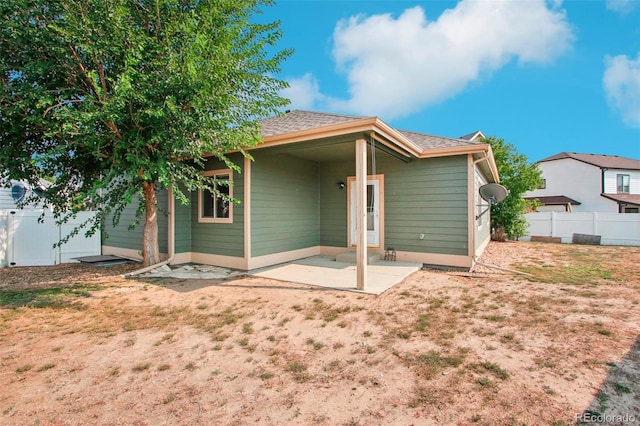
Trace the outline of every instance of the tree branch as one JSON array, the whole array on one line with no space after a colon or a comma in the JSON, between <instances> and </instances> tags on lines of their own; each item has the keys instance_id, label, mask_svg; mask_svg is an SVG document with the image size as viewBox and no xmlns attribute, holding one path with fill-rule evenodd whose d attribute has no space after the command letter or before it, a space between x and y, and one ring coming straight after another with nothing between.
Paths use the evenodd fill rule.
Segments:
<instances>
[{"instance_id":1,"label":"tree branch","mask_svg":"<svg viewBox=\"0 0 640 426\"><path fill-rule=\"evenodd\" d=\"M103 91L103 100L107 101L107 87L104 68L104 64L100 61L96 60L96 62L101 82L101 84Z\"/></svg>"},{"instance_id":2,"label":"tree branch","mask_svg":"<svg viewBox=\"0 0 640 426\"><path fill-rule=\"evenodd\" d=\"M46 108L42 116L44 118L49 111L53 109L64 105L67 103L79 103L83 102L82 100L78 99L76 100L66 100L58 103L47 108Z\"/></svg>"},{"instance_id":3,"label":"tree branch","mask_svg":"<svg viewBox=\"0 0 640 426\"><path fill-rule=\"evenodd\" d=\"M98 91L94 81L90 78L87 71L73 46L68 44L67 47L75 60L76 64L80 70L85 79L93 89L96 95Z\"/></svg>"},{"instance_id":4,"label":"tree branch","mask_svg":"<svg viewBox=\"0 0 640 426\"><path fill-rule=\"evenodd\" d=\"M121 133L115 124L112 120L108 120L110 121L103 121L104 124L113 132L117 139L122 139L122 135Z\"/></svg>"}]
</instances>

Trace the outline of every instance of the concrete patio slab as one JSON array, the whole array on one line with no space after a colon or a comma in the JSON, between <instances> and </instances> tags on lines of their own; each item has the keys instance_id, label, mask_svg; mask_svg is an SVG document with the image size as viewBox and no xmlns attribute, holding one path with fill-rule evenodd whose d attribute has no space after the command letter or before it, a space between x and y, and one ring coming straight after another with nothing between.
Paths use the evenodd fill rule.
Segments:
<instances>
[{"instance_id":1,"label":"concrete patio slab","mask_svg":"<svg viewBox=\"0 0 640 426\"><path fill-rule=\"evenodd\" d=\"M335 289L352 291L378 295L405 279L406 277L422 268L422 264L406 262L393 262L378 260L367 266L368 278L366 288L362 290L356 290L356 266L350 263L338 262L331 256L315 256L251 271L248 273L253 276L306 284Z\"/></svg>"},{"instance_id":2,"label":"concrete patio slab","mask_svg":"<svg viewBox=\"0 0 640 426\"><path fill-rule=\"evenodd\" d=\"M159 267L141 275L144 277L156 277L186 279L225 279L235 276L242 275L242 271L237 271L227 268L212 266L210 265L188 264L186 265L178 265L171 267L166 265Z\"/></svg>"}]
</instances>

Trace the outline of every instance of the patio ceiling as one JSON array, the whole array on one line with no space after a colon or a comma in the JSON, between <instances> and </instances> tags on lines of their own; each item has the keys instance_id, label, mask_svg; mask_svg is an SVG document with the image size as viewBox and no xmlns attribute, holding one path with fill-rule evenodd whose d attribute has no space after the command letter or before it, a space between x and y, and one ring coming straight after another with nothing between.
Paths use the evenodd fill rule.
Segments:
<instances>
[{"instance_id":1,"label":"patio ceiling","mask_svg":"<svg viewBox=\"0 0 640 426\"><path fill-rule=\"evenodd\" d=\"M346 161L350 160L355 161L355 136L353 140L335 139L323 140L319 140L317 144L308 145L310 144L301 145L293 144L285 146L280 146L277 153L285 153L303 159L316 162L323 163ZM406 162L410 159L402 157L385 146L376 141L376 156L384 155L388 155L395 158L399 158ZM368 146L368 155L370 159L371 148Z\"/></svg>"},{"instance_id":2,"label":"patio ceiling","mask_svg":"<svg viewBox=\"0 0 640 426\"><path fill-rule=\"evenodd\" d=\"M298 149L293 148L291 151L284 151L293 156L303 159L318 162L335 162L340 161L353 160L355 155L355 141L349 142L337 143L332 145L328 145L309 147Z\"/></svg>"}]
</instances>

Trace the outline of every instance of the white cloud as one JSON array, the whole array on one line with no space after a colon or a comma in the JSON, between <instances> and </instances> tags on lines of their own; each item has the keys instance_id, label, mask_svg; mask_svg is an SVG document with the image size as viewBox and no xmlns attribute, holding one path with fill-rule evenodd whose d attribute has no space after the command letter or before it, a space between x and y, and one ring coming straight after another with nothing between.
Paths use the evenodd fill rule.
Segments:
<instances>
[{"instance_id":1,"label":"white cloud","mask_svg":"<svg viewBox=\"0 0 640 426\"><path fill-rule=\"evenodd\" d=\"M628 125L634 127L640 127L640 53L639 51L636 60L631 59L625 55L621 55L613 57L607 56L604 61L606 67L603 78L603 83L605 94L611 106L621 113L623 121Z\"/></svg>"},{"instance_id":2,"label":"white cloud","mask_svg":"<svg viewBox=\"0 0 640 426\"><path fill-rule=\"evenodd\" d=\"M306 73L303 77L290 79L288 81L289 87L281 91L280 95L291 100L290 109L313 109L317 102L321 101L323 97L320 92L317 79L310 73Z\"/></svg>"},{"instance_id":3,"label":"white cloud","mask_svg":"<svg viewBox=\"0 0 640 426\"><path fill-rule=\"evenodd\" d=\"M631 12L635 6L634 0L606 0L606 9L623 14Z\"/></svg>"},{"instance_id":4,"label":"white cloud","mask_svg":"<svg viewBox=\"0 0 640 426\"><path fill-rule=\"evenodd\" d=\"M468 84L501 67L516 57L520 64L535 63L549 63L569 48L574 37L563 10L542 0L516 1L506 0L484 1L462 0L455 8L447 10L436 21L429 21L420 6L407 9L397 19L389 14L351 17L338 23L334 32L334 57L339 69L348 76L350 99L324 99L331 108L369 115L380 115L386 118L408 114L425 106L451 97L462 91Z\"/></svg>"}]
</instances>

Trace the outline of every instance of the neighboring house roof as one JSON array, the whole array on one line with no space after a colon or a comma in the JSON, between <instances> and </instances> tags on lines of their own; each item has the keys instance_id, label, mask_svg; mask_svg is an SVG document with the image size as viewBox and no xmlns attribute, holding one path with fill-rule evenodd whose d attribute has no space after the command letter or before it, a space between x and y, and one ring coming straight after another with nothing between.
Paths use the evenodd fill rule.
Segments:
<instances>
[{"instance_id":1,"label":"neighboring house roof","mask_svg":"<svg viewBox=\"0 0 640 426\"><path fill-rule=\"evenodd\" d=\"M585 154L570 152L561 152L561 153L539 160L538 163L563 159L569 158L605 169L617 169L640 170L640 160L612 155Z\"/></svg>"},{"instance_id":2,"label":"neighboring house roof","mask_svg":"<svg viewBox=\"0 0 640 426\"><path fill-rule=\"evenodd\" d=\"M565 205L569 204L574 205L581 205L581 203L568 197L562 195L560 196L542 196L524 197L524 199L529 200L537 200L543 205Z\"/></svg>"},{"instance_id":3,"label":"neighboring house roof","mask_svg":"<svg viewBox=\"0 0 640 426\"><path fill-rule=\"evenodd\" d=\"M604 193L600 196L610 199L619 203L620 204L627 204L640 205L640 194L604 194Z\"/></svg>"}]
</instances>

